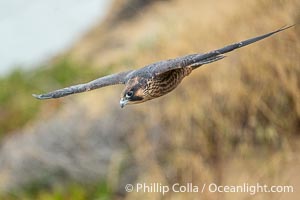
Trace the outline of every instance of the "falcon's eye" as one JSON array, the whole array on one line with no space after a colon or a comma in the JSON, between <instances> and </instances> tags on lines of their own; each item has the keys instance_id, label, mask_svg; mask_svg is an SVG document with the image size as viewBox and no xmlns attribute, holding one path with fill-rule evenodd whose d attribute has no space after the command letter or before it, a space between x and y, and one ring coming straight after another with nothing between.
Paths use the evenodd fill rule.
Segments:
<instances>
[{"instance_id":1,"label":"falcon's eye","mask_svg":"<svg viewBox=\"0 0 300 200\"><path fill-rule=\"evenodd\" d=\"M129 98L133 96L133 91L130 91L126 93L126 98Z\"/></svg>"}]
</instances>

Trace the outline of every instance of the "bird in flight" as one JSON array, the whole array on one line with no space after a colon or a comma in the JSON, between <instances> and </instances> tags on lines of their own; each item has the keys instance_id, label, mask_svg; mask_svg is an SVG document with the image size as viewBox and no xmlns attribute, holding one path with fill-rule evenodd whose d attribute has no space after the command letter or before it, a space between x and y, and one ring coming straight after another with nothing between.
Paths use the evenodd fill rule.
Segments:
<instances>
[{"instance_id":1,"label":"bird in flight","mask_svg":"<svg viewBox=\"0 0 300 200\"><path fill-rule=\"evenodd\" d=\"M182 79L189 75L194 70L203 65L223 59L225 56L224 54L234 50L248 45L263 39L294 26L294 25L290 26L286 26L272 32L226 46L225 47L202 54L192 54L172 59L156 62L139 69L122 72L105 76L87 83L75 85L61 89L56 90L48 93L38 95L34 94L32 95L38 99L45 99L58 98L69 95L88 91L107 86L119 84L125 84L125 88L121 94L120 104L121 108L128 104L136 104L160 97L172 91L181 83Z\"/></svg>"}]
</instances>

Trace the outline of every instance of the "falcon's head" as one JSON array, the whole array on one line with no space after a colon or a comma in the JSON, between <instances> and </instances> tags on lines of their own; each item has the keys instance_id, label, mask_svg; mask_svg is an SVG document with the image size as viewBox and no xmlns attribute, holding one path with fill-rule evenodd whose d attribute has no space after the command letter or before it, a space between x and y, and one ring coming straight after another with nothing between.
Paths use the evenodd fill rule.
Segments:
<instances>
[{"instance_id":1,"label":"falcon's head","mask_svg":"<svg viewBox=\"0 0 300 200\"><path fill-rule=\"evenodd\" d=\"M134 78L129 80L126 84L125 88L121 94L120 104L121 108L128 104L134 104L141 103L150 99L145 94L146 86L146 80L140 77L136 77Z\"/></svg>"}]
</instances>

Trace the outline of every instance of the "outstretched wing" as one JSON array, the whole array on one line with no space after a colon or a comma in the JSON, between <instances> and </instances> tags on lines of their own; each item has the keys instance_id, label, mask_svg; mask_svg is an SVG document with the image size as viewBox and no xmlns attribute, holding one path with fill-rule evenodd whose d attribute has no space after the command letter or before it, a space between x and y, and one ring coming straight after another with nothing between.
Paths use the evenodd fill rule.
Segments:
<instances>
[{"instance_id":1,"label":"outstretched wing","mask_svg":"<svg viewBox=\"0 0 300 200\"><path fill-rule=\"evenodd\" d=\"M203 54L193 54L174 59L169 60L160 62L156 64L156 63L151 66L151 71L156 74L160 74L174 69L190 66L194 68L198 67L202 65L217 61L225 57L223 54L227 53L234 50L248 45L258 41L266 38L269 37L274 34L295 26L296 25L292 25L290 26L286 26L272 32L243 41L229 45L219 49L211 51L211 52Z\"/></svg>"},{"instance_id":2,"label":"outstretched wing","mask_svg":"<svg viewBox=\"0 0 300 200\"><path fill-rule=\"evenodd\" d=\"M80 84L64 88L57 90L44 94L40 94L38 95L34 94L32 95L38 99L45 99L58 98L69 95L77 93L85 92L91 90L111 85L120 84L124 84L126 80L126 76L133 71L126 71L128 72L123 72L106 76L97 79L90 82L84 84Z\"/></svg>"}]
</instances>

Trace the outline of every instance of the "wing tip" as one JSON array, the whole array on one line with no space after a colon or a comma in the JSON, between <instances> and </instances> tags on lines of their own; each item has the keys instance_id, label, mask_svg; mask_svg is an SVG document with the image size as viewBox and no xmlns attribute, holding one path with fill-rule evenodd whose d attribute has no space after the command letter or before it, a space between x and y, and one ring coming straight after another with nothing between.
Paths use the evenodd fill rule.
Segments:
<instances>
[{"instance_id":1,"label":"wing tip","mask_svg":"<svg viewBox=\"0 0 300 200\"><path fill-rule=\"evenodd\" d=\"M41 95L42 97L42 95L33 94L31 95L37 99L42 99Z\"/></svg>"},{"instance_id":2,"label":"wing tip","mask_svg":"<svg viewBox=\"0 0 300 200\"><path fill-rule=\"evenodd\" d=\"M41 100L46 99L50 99L51 97L44 96L43 94L38 94L40 95L36 94L33 94L31 95L37 99Z\"/></svg>"},{"instance_id":3,"label":"wing tip","mask_svg":"<svg viewBox=\"0 0 300 200\"><path fill-rule=\"evenodd\" d=\"M282 31L293 27L297 25L295 24L291 24L293 25L286 25L280 28L278 31Z\"/></svg>"}]
</instances>

